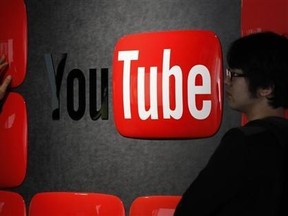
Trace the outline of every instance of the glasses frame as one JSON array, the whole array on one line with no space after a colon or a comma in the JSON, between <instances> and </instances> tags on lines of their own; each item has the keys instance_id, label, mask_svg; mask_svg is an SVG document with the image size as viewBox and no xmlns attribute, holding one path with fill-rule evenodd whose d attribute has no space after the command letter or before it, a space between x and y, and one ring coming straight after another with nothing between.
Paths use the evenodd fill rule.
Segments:
<instances>
[{"instance_id":1,"label":"glasses frame","mask_svg":"<svg viewBox=\"0 0 288 216\"><path fill-rule=\"evenodd\" d=\"M227 68L226 71L226 77L228 77L231 82L235 76L236 78L239 77L247 77L247 75L245 74L238 73L233 71L229 68Z\"/></svg>"}]
</instances>

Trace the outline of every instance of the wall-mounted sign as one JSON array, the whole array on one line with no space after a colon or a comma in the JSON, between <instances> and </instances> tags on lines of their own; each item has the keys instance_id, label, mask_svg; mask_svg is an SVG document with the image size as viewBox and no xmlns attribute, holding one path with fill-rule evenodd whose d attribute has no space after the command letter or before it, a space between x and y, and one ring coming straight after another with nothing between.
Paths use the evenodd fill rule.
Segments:
<instances>
[{"instance_id":1,"label":"wall-mounted sign","mask_svg":"<svg viewBox=\"0 0 288 216\"><path fill-rule=\"evenodd\" d=\"M242 0L241 21L241 32L242 36L257 32L266 31L273 31L282 34L288 34L288 0L273 0L275 1L267 0Z\"/></svg>"},{"instance_id":2,"label":"wall-mounted sign","mask_svg":"<svg viewBox=\"0 0 288 216\"><path fill-rule=\"evenodd\" d=\"M242 0L241 21L241 32L242 36L248 35L253 33L265 31L272 31L281 34L288 35L288 0L277 0L273 1L269 0ZM247 118L243 113L241 123L243 125L247 123ZM287 110L284 117L288 118L288 112Z\"/></svg>"},{"instance_id":3,"label":"wall-mounted sign","mask_svg":"<svg viewBox=\"0 0 288 216\"><path fill-rule=\"evenodd\" d=\"M1 108L0 117L0 174L0 188L6 188L19 186L23 181L25 177L26 173L27 161L27 146L28 138L27 113L26 104L23 98L20 94L16 93L9 93L9 94L5 102Z\"/></svg>"},{"instance_id":4,"label":"wall-mounted sign","mask_svg":"<svg viewBox=\"0 0 288 216\"><path fill-rule=\"evenodd\" d=\"M27 20L26 7L23 0L0 0L0 24L1 28L0 35L0 56L5 55L9 63L9 67L5 76L9 74L13 76L11 87L16 87L20 85L24 81L26 73L27 57Z\"/></svg>"},{"instance_id":5,"label":"wall-mounted sign","mask_svg":"<svg viewBox=\"0 0 288 216\"><path fill-rule=\"evenodd\" d=\"M176 31L145 33L128 35L121 38L115 46L113 61L113 109L115 124L120 134L127 137L142 138L186 138L207 137L216 133L220 125L222 118L222 54L220 42L216 35L210 31L190 31Z\"/></svg>"}]
</instances>

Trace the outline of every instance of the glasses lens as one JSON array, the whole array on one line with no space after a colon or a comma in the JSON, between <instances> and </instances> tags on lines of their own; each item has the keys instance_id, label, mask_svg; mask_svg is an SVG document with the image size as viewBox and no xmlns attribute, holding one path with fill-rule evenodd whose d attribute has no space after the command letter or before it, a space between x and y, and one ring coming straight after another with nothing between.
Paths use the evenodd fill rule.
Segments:
<instances>
[{"instance_id":1,"label":"glasses lens","mask_svg":"<svg viewBox=\"0 0 288 216\"><path fill-rule=\"evenodd\" d=\"M226 69L226 77L227 77L231 79L232 78L231 73L232 72L228 69Z\"/></svg>"}]
</instances>

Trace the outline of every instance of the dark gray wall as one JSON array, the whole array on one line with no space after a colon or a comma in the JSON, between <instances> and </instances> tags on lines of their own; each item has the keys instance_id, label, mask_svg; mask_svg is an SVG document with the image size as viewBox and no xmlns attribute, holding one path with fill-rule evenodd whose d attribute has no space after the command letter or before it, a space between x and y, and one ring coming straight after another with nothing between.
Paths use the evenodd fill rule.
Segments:
<instances>
[{"instance_id":1,"label":"dark gray wall","mask_svg":"<svg viewBox=\"0 0 288 216\"><path fill-rule=\"evenodd\" d=\"M23 195L28 204L35 193L46 191L67 191L108 193L118 195L124 202L127 209L136 196L158 194L182 194L204 166L217 146L222 135L230 127L240 125L240 115L229 110L225 104L222 125L217 134L211 138L184 140L140 140L124 138L119 135L114 127L111 97L112 58L114 46L119 38L127 34L150 31L185 29L193 30L200 29L213 31L219 36L225 53L230 42L240 36L240 0L133 0L88 0L82 1L60 0L26 0L29 26L29 51L27 76L24 83L16 90L26 97L29 119L29 156L27 176L22 185L15 190ZM88 108L83 118L78 121L71 120L67 112L66 91L66 79L70 71L76 68L81 69L85 75L88 89L88 75L89 68L109 68L109 120L91 121ZM68 53L68 57L61 89L61 116L59 121L52 120L51 93L44 57L46 53L54 54L56 66L61 53ZM87 107L89 102L87 97Z\"/></svg>"}]
</instances>

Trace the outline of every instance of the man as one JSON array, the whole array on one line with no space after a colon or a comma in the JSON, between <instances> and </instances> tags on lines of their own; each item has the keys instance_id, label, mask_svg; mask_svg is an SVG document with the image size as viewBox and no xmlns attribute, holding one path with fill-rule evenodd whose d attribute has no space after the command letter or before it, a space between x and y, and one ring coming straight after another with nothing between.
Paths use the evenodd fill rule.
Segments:
<instances>
[{"instance_id":1,"label":"man","mask_svg":"<svg viewBox=\"0 0 288 216\"><path fill-rule=\"evenodd\" d=\"M288 171L287 162L288 154L287 150L288 144L288 120L284 119L285 111L288 106L288 39L272 32L264 32L242 37L231 44L227 57L229 68L226 72L225 86L228 105L234 110L244 113L249 121L245 126L229 130L223 137L218 147L206 166L184 194L175 211L175 216L264 216L288 215L287 210L288 201L287 197L288 185L287 175Z\"/></svg>"},{"instance_id":2,"label":"man","mask_svg":"<svg viewBox=\"0 0 288 216\"><path fill-rule=\"evenodd\" d=\"M6 77L2 83L0 82L0 102L3 99L6 93L8 87L12 79L10 75ZM0 58L0 77L2 77L4 72L7 68L8 67L8 63L4 55ZM1 78L0 80L1 81Z\"/></svg>"}]
</instances>

